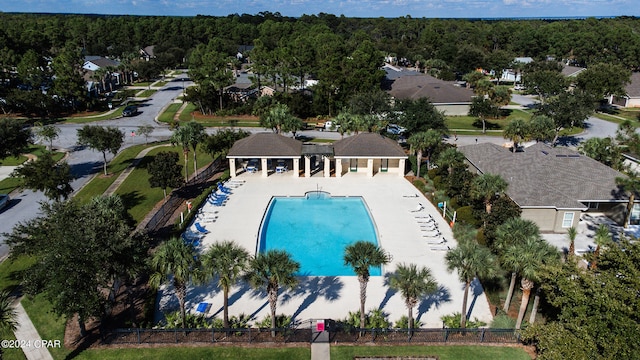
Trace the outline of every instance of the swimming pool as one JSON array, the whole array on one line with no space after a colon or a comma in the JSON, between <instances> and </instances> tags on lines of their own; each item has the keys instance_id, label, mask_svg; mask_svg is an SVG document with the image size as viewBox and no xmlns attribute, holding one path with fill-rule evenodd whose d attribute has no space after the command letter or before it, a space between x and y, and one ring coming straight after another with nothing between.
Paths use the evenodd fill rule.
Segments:
<instances>
[{"instance_id":1,"label":"swimming pool","mask_svg":"<svg viewBox=\"0 0 640 360\"><path fill-rule=\"evenodd\" d=\"M355 276L352 268L344 264L344 250L346 246L360 240L370 241L378 246L376 230L364 200L360 197L331 197L324 193L311 192L304 197L273 197L264 217L258 241L258 251L262 252L272 249L287 250L301 265L299 276ZM381 276L381 268L370 268L370 276Z\"/></svg>"}]
</instances>

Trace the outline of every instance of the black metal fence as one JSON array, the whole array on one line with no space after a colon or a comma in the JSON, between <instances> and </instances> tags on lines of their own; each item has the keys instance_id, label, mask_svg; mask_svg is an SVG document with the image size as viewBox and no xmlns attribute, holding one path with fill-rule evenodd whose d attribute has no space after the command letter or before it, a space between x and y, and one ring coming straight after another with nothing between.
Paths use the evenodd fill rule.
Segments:
<instances>
[{"instance_id":1,"label":"black metal fence","mask_svg":"<svg viewBox=\"0 0 640 360\"><path fill-rule=\"evenodd\" d=\"M287 329L276 329L274 338L269 329L145 329L116 329L104 334L102 341L106 345L129 344L164 344L175 343L179 344L200 343L310 343L318 333L309 328ZM329 331L329 341L334 344L381 343L379 344L409 343L520 343L520 336L518 332L512 329L439 329L415 329L410 332L406 329L366 329L361 332L357 329L350 331Z\"/></svg>"},{"instance_id":2,"label":"black metal fence","mask_svg":"<svg viewBox=\"0 0 640 360\"><path fill-rule=\"evenodd\" d=\"M138 229L144 229L151 233L166 225L171 217L179 207L184 205L184 197L181 191L182 189L203 184L221 169L222 161L220 157L218 157L210 164L199 172L197 176L192 177L181 189L177 189L171 192L165 202L157 209L155 213L148 218L146 218L138 225Z\"/></svg>"}]
</instances>

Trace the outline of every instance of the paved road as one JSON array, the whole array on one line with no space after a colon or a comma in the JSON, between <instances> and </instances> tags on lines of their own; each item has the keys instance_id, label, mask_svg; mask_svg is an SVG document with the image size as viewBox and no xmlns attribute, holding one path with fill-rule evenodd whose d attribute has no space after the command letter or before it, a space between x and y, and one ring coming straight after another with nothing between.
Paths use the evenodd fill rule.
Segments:
<instances>
[{"instance_id":1,"label":"paved road","mask_svg":"<svg viewBox=\"0 0 640 360\"><path fill-rule=\"evenodd\" d=\"M148 141L167 139L172 134L166 125L157 124L154 120L164 107L174 101L182 93L182 75L168 84L142 104L139 108L141 113L133 117L94 122L95 125L114 126L124 131L126 135L123 148L138 144L144 143L144 137L131 137L130 134L140 126L146 124L154 126L154 130ZM77 130L83 126L75 124L61 124L57 125L61 130L59 138L54 141L54 147L64 149L69 152L67 160L76 179L72 183L72 187L77 190L90 180L95 174L102 172L102 154L86 148L77 147ZM5 238L4 233L11 232L16 224L32 219L40 214L40 203L47 200L42 193L26 190L16 194L12 194L12 200L9 206L0 212L0 260L8 254L8 248L4 242ZM112 156L108 153L107 160L111 160ZM191 85L187 80L184 85Z\"/></svg>"}]
</instances>

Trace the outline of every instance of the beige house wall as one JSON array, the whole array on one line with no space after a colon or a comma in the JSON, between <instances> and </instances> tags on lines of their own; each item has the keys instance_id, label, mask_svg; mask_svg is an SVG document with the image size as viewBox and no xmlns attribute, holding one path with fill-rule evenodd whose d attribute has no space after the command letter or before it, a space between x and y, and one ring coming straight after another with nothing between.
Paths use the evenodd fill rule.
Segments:
<instances>
[{"instance_id":1,"label":"beige house wall","mask_svg":"<svg viewBox=\"0 0 640 360\"><path fill-rule=\"evenodd\" d=\"M470 105L464 104L454 105L456 104L452 104L450 105L434 105L436 109L448 116L467 116L469 112L470 109Z\"/></svg>"}]
</instances>

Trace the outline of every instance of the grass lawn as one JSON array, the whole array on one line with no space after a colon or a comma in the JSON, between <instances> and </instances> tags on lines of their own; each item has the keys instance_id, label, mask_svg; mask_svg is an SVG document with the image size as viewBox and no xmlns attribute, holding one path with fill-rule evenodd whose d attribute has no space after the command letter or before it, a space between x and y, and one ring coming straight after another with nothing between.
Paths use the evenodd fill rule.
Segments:
<instances>
[{"instance_id":1,"label":"grass lawn","mask_svg":"<svg viewBox=\"0 0 640 360\"><path fill-rule=\"evenodd\" d=\"M638 127L638 121L640 121L640 109L636 110L624 109L617 109L613 110L610 110L606 112L597 112L593 115L600 119L612 122L618 124L620 124L626 120L630 120L634 126Z\"/></svg>"},{"instance_id":2,"label":"grass lawn","mask_svg":"<svg viewBox=\"0 0 640 360\"><path fill-rule=\"evenodd\" d=\"M178 359L282 359L309 359L311 354L310 348L306 347L284 348L255 348L233 347L177 347L130 349L92 349L82 352L76 359L165 359L169 360ZM356 356L399 356L422 355L437 355L441 360L454 359L498 360L502 359L517 360L530 360L530 356L522 349L514 347L480 346L464 346L453 345L449 346L331 346L331 360L352 359Z\"/></svg>"},{"instance_id":3,"label":"grass lawn","mask_svg":"<svg viewBox=\"0 0 640 360\"><path fill-rule=\"evenodd\" d=\"M108 172L112 176L106 177L101 176L102 173L98 174L81 189L77 193L74 197L82 202L86 202L96 196L103 194L108 188L117 178L121 172L129 166L138 153L148 146L153 146L158 144L151 144L149 145L137 145L129 147L120 152L109 164L107 168Z\"/></svg>"},{"instance_id":4,"label":"grass lawn","mask_svg":"<svg viewBox=\"0 0 640 360\"><path fill-rule=\"evenodd\" d=\"M163 197L163 192L161 188L151 188L149 185L149 175L146 169L146 165L151 161L156 154L162 151L172 151L179 154L179 163L184 166L184 158L181 147L176 146L170 147L162 147L151 150L141 161L136 169L132 171L125 181L121 184L116 193L122 197L129 212L137 222L141 221L147 214ZM211 155L198 151L197 156L198 162L198 166L201 167L212 161ZM190 151L187 165L189 176L193 173L193 153Z\"/></svg>"},{"instance_id":5,"label":"grass lawn","mask_svg":"<svg viewBox=\"0 0 640 360\"><path fill-rule=\"evenodd\" d=\"M21 302L37 330L41 339L52 340L59 340L64 345L64 337L66 321L65 317L56 315L53 311L51 303L45 299L44 295L40 294L33 297L25 296ZM64 359L71 351L62 346L59 348L48 348L54 359Z\"/></svg>"},{"instance_id":6,"label":"grass lawn","mask_svg":"<svg viewBox=\"0 0 640 360\"><path fill-rule=\"evenodd\" d=\"M158 121L166 123L168 123L172 122L175 115L182 105L181 103L172 103L159 115L158 120Z\"/></svg>"},{"instance_id":7,"label":"grass lawn","mask_svg":"<svg viewBox=\"0 0 640 360\"><path fill-rule=\"evenodd\" d=\"M153 95L153 94L158 91L153 89L148 89L143 91L142 91L136 94L136 98L137 97L147 98Z\"/></svg>"},{"instance_id":8,"label":"grass lawn","mask_svg":"<svg viewBox=\"0 0 640 360\"><path fill-rule=\"evenodd\" d=\"M435 355L441 360L455 359L494 360L504 359L515 360L528 360L532 358L522 349L514 347L480 346L466 346L450 345L446 346L359 346L355 347L349 346L331 346L331 360L343 360L352 359L356 356L418 356Z\"/></svg>"},{"instance_id":9,"label":"grass lawn","mask_svg":"<svg viewBox=\"0 0 640 360\"><path fill-rule=\"evenodd\" d=\"M215 116L204 116L199 114L197 115L191 114L194 112L200 110L192 103L188 103L179 116L179 121L188 121L195 120L207 127L259 127L259 119L256 117L230 116L221 117Z\"/></svg>"}]
</instances>

